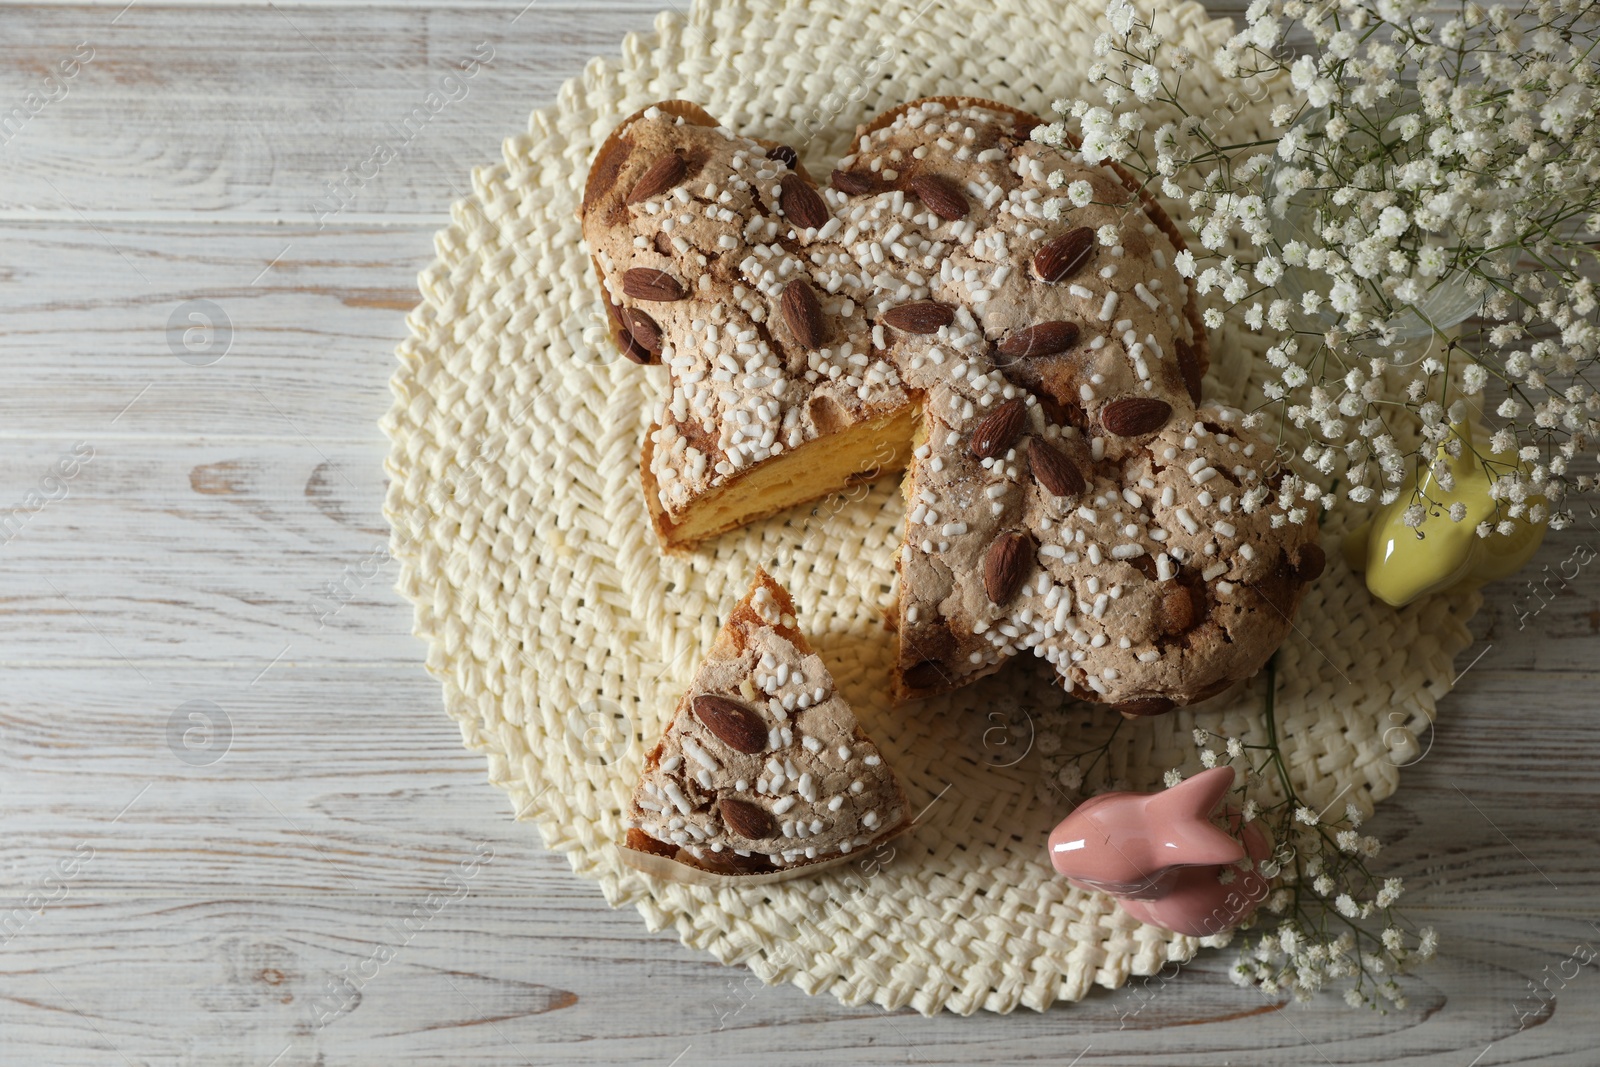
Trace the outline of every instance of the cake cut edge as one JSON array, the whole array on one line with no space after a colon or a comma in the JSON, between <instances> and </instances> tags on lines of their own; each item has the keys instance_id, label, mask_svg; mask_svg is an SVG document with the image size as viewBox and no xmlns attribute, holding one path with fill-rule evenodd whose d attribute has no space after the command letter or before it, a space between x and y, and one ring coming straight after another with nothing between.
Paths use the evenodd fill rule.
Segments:
<instances>
[{"instance_id":1,"label":"cake cut edge","mask_svg":"<svg viewBox=\"0 0 1600 1067\"><path fill-rule=\"evenodd\" d=\"M675 520L661 503L658 481L652 469L655 423L646 434L641 455L641 483L651 523L664 552L681 555L716 537L778 513L903 471L909 462L916 428L921 420L920 404L907 404L890 408L804 444L743 472L695 500L686 514Z\"/></svg>"}]
</instances>

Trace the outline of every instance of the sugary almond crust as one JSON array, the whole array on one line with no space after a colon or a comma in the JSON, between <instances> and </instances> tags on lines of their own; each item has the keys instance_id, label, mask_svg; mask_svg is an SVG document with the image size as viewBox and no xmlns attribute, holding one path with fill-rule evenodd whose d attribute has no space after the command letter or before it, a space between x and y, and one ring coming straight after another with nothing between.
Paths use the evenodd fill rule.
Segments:
<instances>
[{"instance_id":1,"label":"sugary almond crust","mask_svg":"<svg viewBox=\"0 0 1600 1067\"><path fill-rule=\"evenodd\" d=\"M1036 117L986 100L935 97L894 108L859 130L853 149L819 192L786 154L722 128L693 105L659 105L626 122L599 155L585 200L584 227L625 348L637 356L653 341L672 387L646 452L644 482L659 536L675 548L727 527L693 520L695 511L759 483L759 471L799 448L820 456L892 414L917 411L916 447L906 474L907 528L899 559L897 697L914 698L964 685L1027 649L1052 663L1068 692L1138 716L1207 698L1254 673L1288 633L1305 584L1322 569L1314 525L1289 524L1277 502L1271 450L1242 429L1238 413L1200 403L1199 382L1209 356L1197 306L1176 265L1182 239L1162 210L1116 168L1091 168L1028 139ZM1066 200L1088 189L1086 205Z\"/></svg>"},{"instance_id":2,"label":"sugary almond crust","mask_svg":"<svg viewBox=\"0 0 1600 1067\"><path fill-rule=\"evenodd\" d=\"M897 781L833 684L833 679L798 628L789 594L762 570L747 595L730 614L655 748L649 753L631 804L624 851L664 858L688 870L726 876L782 876L858 854L906 830L910 809ZM754 739L729 726L729 719L759 728ZM655 873L676 873L658 863L648 868Z\"/></svg>"}]
</instances>

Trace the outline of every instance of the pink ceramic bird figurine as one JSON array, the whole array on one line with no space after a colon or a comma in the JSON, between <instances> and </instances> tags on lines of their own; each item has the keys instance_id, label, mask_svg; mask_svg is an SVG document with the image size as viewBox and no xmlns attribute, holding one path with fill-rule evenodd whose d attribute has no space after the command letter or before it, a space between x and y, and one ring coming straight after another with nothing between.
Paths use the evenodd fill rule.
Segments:
<instances>
[{"instance_id":1,"label":"pink ceramic bird figurine","mask_svg":"<svg viewBox=\"0 0 1600 1067\"><path fill-rule=\"evenodd\" d=\"M1109 793L1086 800L1053 830L1049 838L1049 855L1055 870L1078 887L1113 894L1125 911L1141 921L1190 936L1203 937L1232 928L1248 917L1267 894L1268 883L1256 870L1240 871L1225 885L1219 878L1223 870L1249 856L1258 864L1268 856L1271 847L1256 824L1243 824L1236 812L1228 812L1229 825L1243 841L1211 823L1211 815L1234 782L1234 770L1225 766L1203 772L1157 794Z\"/></svg>"}]
</instances>

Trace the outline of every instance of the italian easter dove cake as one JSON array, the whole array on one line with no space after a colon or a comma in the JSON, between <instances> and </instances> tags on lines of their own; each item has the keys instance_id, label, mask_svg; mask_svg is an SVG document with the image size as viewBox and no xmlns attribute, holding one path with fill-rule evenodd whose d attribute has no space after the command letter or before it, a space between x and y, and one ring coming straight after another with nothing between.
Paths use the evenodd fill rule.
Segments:
<instances>
[{"instance_id":1,"label":"italian easter dove cake","mask_svg":"<svg viewBox=\"0 0 1600 1067\"><path fill-rule=\"evenodd\" d=\"M596 154L582 204L583 229L622 351L637 362L663 366L668 388L641 460L644 491L661 545L672 553L861 480L901 470L907 515L898 560L896 697L911 699L959 688L1028 651L1050 663L1067 693L1137 717L1204 700L1253 675L1289 632L1304 589L1325 563L1313 523L1288 522L1271 447L1243 428L1240 414L1200 396L1209 349L1195 297L1179 269L1184 243L1167 217L1114 169L1090 166L1030 139L1036 117L986 100L938 97L902 104L866 124L820 186L791 147L744 137L689 102L664 101L625 120Z\"/></svg>"}]
</instances>

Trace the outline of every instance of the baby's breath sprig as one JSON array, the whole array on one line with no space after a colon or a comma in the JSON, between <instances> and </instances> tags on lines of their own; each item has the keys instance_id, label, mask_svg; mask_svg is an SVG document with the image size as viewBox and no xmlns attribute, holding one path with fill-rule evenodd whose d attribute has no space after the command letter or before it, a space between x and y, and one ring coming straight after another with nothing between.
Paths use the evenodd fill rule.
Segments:
<instances>
[{"instance_id":1,"label":"baby's breath sprig","mask_svg":"<svg viewBox=\"0 0 1600 1067\"><path fill-rule=\"evenodd\" d=\"M1125 720L1119 715L1102 743L1086 750L1062 754L1060 736L1054 731L1039 732L1036 743L1042 758L1040 793L1041 798L1054 794L1074 798L1084 791L1085 783L1096 781L1092 776L1097 766L1103 761L1109 762L1109 754ZM1114 790L1126 790L1130 788L1127 782L1116 778L1106 788Z\"/></svg>"},{"instance_id":2,"label":"baby's breath sprig","mask_svg":"<svg viewBox=\"0 0 1600 1067\"><path fill-rule=\"evenodd\" d=\"M1275 885L1258 912L1242 928L1245 934L1231 976L1238 984L1258 987L1267 994L1288 993L1301 1002L1330 987L1342 986L1345 1001L1352 1006L1405 1008L1407 1002L1398 978L1434 958L1438 937L1429 926L1418 930L1403 917L1396 906L1405 888L1400 878L1379 878L1366 864L1382 850L1377 838L1360 832L1365 818L1358 804L1346 802L1341 816L1331 819L1301 798L1282 756L1275 714L1275 656L1266 669L1265 744L1254 744L1207 729L1194 730L1201 765L1207 767L1235 764L1241 772L1235 792L1242 820L1265 825L1275 845L1270 859L1261 864L1260 873Z\"/></svg>"},{"instance_id":3,"label":"baby's breath sprig","mask_svg":"<svg viewBox=\"0 0 1600 1067\"><path fill-rule=\"evenodd\" d=\"M1577 465L1600 435L1600 40L1600 5L1591 0L1531 0L1499 5L1460 0L1446 12L1421 0L1253 0L1244 29L1208 58L1168 43L1154 18L1123 0L1112 0L1088 78L1098 98L1058 100L1055 120L1033 134L1094 164L1113 162L1140 177L1149 192L1180 202L1193 240L1176 265L1209 305L1205 321L1215 329L1231 318L1267 340L1268 403L1309 438L1277 494L1290 522L1337 501L1392 503L1410 492L1406 522L1419 528L1434 514L1462 522L1463 512L1426 499L1410 471L1431 463L1439 485L1448 486L1447 457L1476 446L1450 427L1491 413L1497 421L1479 457L1493 476L1497 513L1477 533L1511 533L1517 519L1561 528L1573 521L1573 495L1598 487ZM1227 105L1197 112L1183 85L1202 61L1225 80ZM1265 134L1234 120L1239 103L1276 99ZM1284 44L1294 28L1311 38L1312 51L1298 55ZM1057 211L1091 194L1069 185ZM1476 326L1463 335L1454 327L1473 315Z\"/></svg>"},{"instance_id":4,"label":"baby's breath sprig","mask_svg":"<svg viewBox=\"0 0 1600 1067\"><path fill-rule=\"evenodd\" d=\"M1399 978L1434 958L1438 937L1431 927L1416 928L1398 909L1405 888L1401 879L1376 875L1368 865L1383 847L1376 837L1363 833L1364 811L1348 800L1336 818L1308 803L1297 790L1283 755L1275 713L1276 657L1264 671L1263 741L1227 735L1215 729L1195 728L1194 737L1200 767L1233 766L1237 782L1228 802L1244 823L1257 823L1271 840L1271 853L1257 868L1271 887L1257 912L1241 926L1234 942L1240 953L1230 973L1236 983L1305 1001L1321 991L1341 990L1347 1004L1385 1010L1407 1006ZM1056 731L1042 731L1040 796L1061 792L1074 800L1098 793L1130 790L1134 786L1114 773L1113 745L1122 722L1120 716L1103 741L1087 750L1063 753ZM1185 780L1185 769L1167 769L1162 783L1169 788Z\"/></svg>"}]
</instances>

